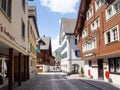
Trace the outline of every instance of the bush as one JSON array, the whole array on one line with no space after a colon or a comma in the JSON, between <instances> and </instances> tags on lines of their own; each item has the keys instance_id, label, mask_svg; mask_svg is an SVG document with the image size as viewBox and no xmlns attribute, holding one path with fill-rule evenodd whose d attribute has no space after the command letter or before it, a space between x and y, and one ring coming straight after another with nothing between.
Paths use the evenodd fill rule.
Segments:
<instances>
[{"instance_id":1,"label":"bush","mask_svg":"<svg viewBox=\"0 0 120 90\"><path fill-rule=\"evenodd\" d=\"M84 74L84 71L82 67L81 68L81 74Z\"/></svg>"}]
</instances>

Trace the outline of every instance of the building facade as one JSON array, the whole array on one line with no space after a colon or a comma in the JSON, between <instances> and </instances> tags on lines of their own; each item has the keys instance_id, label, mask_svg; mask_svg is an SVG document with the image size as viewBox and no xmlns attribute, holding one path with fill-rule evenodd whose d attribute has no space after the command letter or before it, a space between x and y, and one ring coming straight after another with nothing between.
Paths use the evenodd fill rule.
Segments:
<instances>
[{"instance_id":1,"label":"building facade","mask_svg":"<svg viewBox=\"0 0 120 90\"><path fill-rule=\"evenodd\" d=\"M61 69L64 73L65 72L69 74L74 73L79 73L80 69L80 68L84 66L84 62L85 61L81 60L80 51L77 46L77 40L74 35L74 29L76 21L75 19L63 18L61 20L61 26L60 35L60 39L61 55Z\"/></svg>"},{"instance_id":2,"label":"building facade","mask_svg":"<svg viewBox=\"0 0 120 90\"><path fill-rule=\"evenodd\" d=\"M61 60L61 48L59 46L59 48L55 50L54 54L55 58L55 66L56 70L58 67L60 69L61 64L60 66Z\"/></svg>"},{"instance_id":3,"label":"building facade","mask_svg":"<svg viewBox=\"0 0 120 90\"><path fill-rule=\"evenodd\" d=\"M37 51L36 53L37 45L37 39L39 38L39 34L37 24L36 9L36 7L34 6L29 6L28 9L28 32L29 36L28 34L29 40L28 38L29 42L29 67L30 73L29 71L30 75L30 78L32 78L36 75L37 71L36 64L37 66Z\"/></svg>"},{"instance_id":4,"label":"building facade","mask_svg":"<svg viewBox=\"0 0 120 90\"><path fill-rule=\"evenodd\" d=\"M28 0L0 0L0 88L6 85L8 85L8 90L13 90L13 82L18 82L18 86L21 86L23 80L24 81L25 81L29 79L29 52L28 54L29 49L28 44L29 46L28 39Z\"/></svg>"},{"instance_id":5,"label":"building facade","mask_svg":"<svg viewBox=\"0 0 120 90\"><path fill-rule=\"evenodd\" d=\"M52 38L48 37L42 36L44 37L40 37L37 41L40 46L40 53L37 54L37 68L38 72L45 72L49 71L50 61L52 63L51 59L52 60L53 60L52 55L51 41L51 39Z\"/></svg>"},{"instance_id":6,"label":"building facade","mask_svg":"<svg viewBox=\"0 0 120 90\"><path fill-rule=\"evenodd\" d=\"M77 23L75 29L75 33L79 40L78 46L81 51L82 57L85 61L85 75L88 77L104 79L106 81L112 82L118 84L120 83L118 80L119 78L120 80L120 56L119 58L120 53L120 49L119 45L120 41L119 36L120 38L120 19L119 21L120 16L119 11L120 13L120 1L118 0L81 0L81 2L78 14ZM106 76L107 72L110 76L108 79Z\"/></svg>"}]
</instances>

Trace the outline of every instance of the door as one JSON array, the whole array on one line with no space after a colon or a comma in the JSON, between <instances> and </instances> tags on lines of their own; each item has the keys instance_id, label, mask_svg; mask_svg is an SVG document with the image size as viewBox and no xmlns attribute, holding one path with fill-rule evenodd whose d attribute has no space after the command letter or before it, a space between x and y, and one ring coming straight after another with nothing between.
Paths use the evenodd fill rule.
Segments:
<instances>
[{"instance_id":1,"label":"door","mask_svg":"<svg viewBox=\"0 0 120 90\"><path fill-rule=\"evenodd\" d=\"M72 73L74 74L78 74L79 70L78 72L79 66L78 64L73 64L72 67Z\"/></svg>"},{"instance_id":2,"label":"door","mask_svg":"<svg viewBox=\"0 0 120 90\"><path fill-rule=\"evenodd\" d=\"M103 67L103 59L99 59L98 62L98 77L99 79L103 79L104 78Z\"/></svg>"}]
</instances>

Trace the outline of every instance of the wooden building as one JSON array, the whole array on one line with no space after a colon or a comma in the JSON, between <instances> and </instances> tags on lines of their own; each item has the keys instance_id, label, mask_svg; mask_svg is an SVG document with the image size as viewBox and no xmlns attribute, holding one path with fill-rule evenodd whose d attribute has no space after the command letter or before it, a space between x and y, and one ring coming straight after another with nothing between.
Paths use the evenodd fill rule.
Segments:
<instances>
[{"instance_id":1,"label":"wooden building","mask_svg":"<svg viewBox=\"0 0 120 90\"><path fill-rule=\"evenodd\" d=\"M51 41L50 37L48 37L42 36L44 37L40 37L38 40L38 44L40 45L40 53L37 54L37 68L38 72L45 72L49 70L49 67L52 55L51 45Z\"/></svg>"}]
</instances>

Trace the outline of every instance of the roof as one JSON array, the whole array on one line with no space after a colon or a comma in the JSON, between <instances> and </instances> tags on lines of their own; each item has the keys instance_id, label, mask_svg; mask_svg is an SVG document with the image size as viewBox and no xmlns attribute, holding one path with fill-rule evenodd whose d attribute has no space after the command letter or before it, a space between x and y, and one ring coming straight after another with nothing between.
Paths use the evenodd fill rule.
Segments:
<instances>
[{"instance_id":1,"label":"roof","mask_svg":"<svg viewBox=\"0 0 120 90\"><path fill-rule=\"evenodd\" d=\"M75 23L76 25L76 19L68 18L62 18L61 21L61 32L64 33L62 32L69 33L74 33Z\"/></svg>"},{"instance_id":2,"label":"roof","mask_svg":"<svg viewBox=\"0 0 120 90\"><path fill-rule=\"evenodd\" d=\"M28 6L28 10L35 10L37 8L34 6Z\"/></svg>"},{"instance_id":3,"label":"roof","mask_svg":"<svg viewBox=\"0 0 120 90\"><path fill-rule=\"evenodd\" d=\"M74 34L74 30L76 23L76 19L70 18L62 18L61 21L60 35L60 40L61 42L61 38L63 34L63 33L70 34Z\"/></svg>"},{"instance_id":4,"label":"roof","mask_svg":"<svg viewBox=\"0 0 120 90\"><path fill-rule=\"evenodd\" d=\"M38 40L38 42L42 40L45 44L40 44L40 50L48 50L50 46L51 42L51 38L49 37L40 37Z\"/></svg>"},{"instance_id":5,"label":"roof","mask_svg":"<svg viewBox=\"0 0 120 90\"><path fill-rule=\"evenodd\" d=\"M28 6L28 17L33 19L35 26L38 38L40 37L38 29L37 22L36 11L36 7L34 6ZM31 13L31 11L32 11L32 12Z\"/></svg>"},{"instance_id":6,"label":"roof","mask_svg":"<svg viewBox=\"0 0 120 90\"><path fill-rule=\"evenodd\" d=\"M81 32L84 26L84 22L86 19L85 20L86 16L86 13L89 8L89 3L90 5L91 0L81 0L79 8L79 10L77 18L76 25L74 31L75 35L80 34L81 34Z\"/></svg>"}]
</instances>

